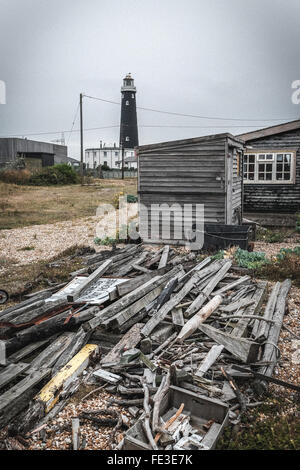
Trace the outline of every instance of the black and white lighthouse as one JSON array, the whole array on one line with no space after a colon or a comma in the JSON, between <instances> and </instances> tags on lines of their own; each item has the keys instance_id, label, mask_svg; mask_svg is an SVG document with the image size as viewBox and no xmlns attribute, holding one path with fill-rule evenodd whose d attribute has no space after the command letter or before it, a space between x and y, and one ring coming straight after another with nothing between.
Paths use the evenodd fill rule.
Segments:
<instances>
[{"instance_id":1,"label":"black and white lighthouse","mask_svg":"<svg viewBox=\"0 0 300 470\"><path fill-rule=\"evenodd\" d=\"M120 148L132 149L138 145L138 132L137 123L136 100L136 88L134 85L134 81L129 72L123 80L123 85L121 88L121 112L120 135Z\"/></svg>"}]
</instances>

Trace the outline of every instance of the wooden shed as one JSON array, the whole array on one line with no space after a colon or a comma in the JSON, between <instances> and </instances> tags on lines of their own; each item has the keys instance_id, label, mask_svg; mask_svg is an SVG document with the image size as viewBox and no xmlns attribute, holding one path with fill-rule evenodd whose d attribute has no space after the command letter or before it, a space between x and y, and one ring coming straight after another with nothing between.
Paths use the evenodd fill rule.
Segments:
<instances>
[{"instance_id":1,"label":"wooden shed","mask_svg":"<svg viewBox=\"0 0 300 470\"><path fill-rule=\"evenodd\" d=\"M243 141L228 133L154 144L138 147L138 170L139 220L141 238L146 242L185 243L187 239L184 229L178 238L178 231L182 225L181 220L171 214L171 221L170 238L166 239L161 230L165 218L170 218L167 209L163 210L163 205L171 208L174 204L181 207L185 214L185 221L189 216L189 224L197 222L197 205L204 205L204 222L211 224L223 224L236 225L241 224L242 216L243 183L242 179L243 157ZM159 216L159 230L153 228L154 222Z\"/></svg>"}]
</instances>

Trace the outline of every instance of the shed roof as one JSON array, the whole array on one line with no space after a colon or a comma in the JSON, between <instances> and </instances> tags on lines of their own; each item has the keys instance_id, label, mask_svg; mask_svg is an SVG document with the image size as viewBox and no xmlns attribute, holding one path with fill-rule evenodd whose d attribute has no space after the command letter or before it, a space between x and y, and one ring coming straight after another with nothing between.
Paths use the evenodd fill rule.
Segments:
<instances>
[{"instance_id":1,"label":"shed roof","mask_svg":"<svg viewBox=\"0 0 300 470\"><path fill-rule=\"evenodd\" d=\"M300 129L300 120L295 120L289 122L261 129L238 135L237 137L245 142L257 139L274 135L294 130Z\"/></svg>"},{"instance_id":2,"label":"shed roof","mask_svg":"<svg viewBox=\"0 0 300 470\"><path fill-rule=\"evenodd\" d=\"M199 137L179 140L170 141L140 146L138 147L139 151L145 151L154 149L159 148L164 148L180 146L189 145L205 142L206 141L222 139L228 138L233 142L240 146L244 143L238 136L234 136L229 133L220 133L222 134L217 134Z\"/></svg>"}]
</instances>

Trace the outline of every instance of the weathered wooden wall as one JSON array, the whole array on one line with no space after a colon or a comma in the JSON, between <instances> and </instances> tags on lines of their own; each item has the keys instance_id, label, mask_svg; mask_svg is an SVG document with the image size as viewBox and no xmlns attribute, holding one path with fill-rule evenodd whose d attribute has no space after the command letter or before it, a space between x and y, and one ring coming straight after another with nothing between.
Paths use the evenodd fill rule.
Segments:
<instances>
[{"instance_id":1,"label":"weathered wooden wall","mask_svg":"<svg viewBox=\"0 0 300 470\"><path fill-rule=\"evenodd\" d=\"M278 150L282 149L297 150L296 157L296 180L295 184L244 184L244 211L249 212L270 212L293 213L300 210L300 129L284 133L253 140L247 141L247 145L249 145L254 149Z\"/></svg>"}]
</instances>

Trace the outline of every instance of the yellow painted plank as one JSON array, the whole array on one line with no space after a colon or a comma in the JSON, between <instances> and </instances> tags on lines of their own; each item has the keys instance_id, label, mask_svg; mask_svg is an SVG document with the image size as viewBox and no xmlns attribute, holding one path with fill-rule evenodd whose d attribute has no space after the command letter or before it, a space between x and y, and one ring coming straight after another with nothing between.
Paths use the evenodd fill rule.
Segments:
<instances>
[{"instance_id":1,"label":"yellow painted plank","mask_svg":"<svg viewBox=\"0 0 300 470\"><path fill-rule=\"evenodd\" d=\"M45 412L48 413L59 400L60 392L76 377L88 366L90 357L97 354L98 350L98 346L93 344L87 344L46 384L35 398L37 400L44 402L45 406Z\"/></svg>"}]
</instances>

